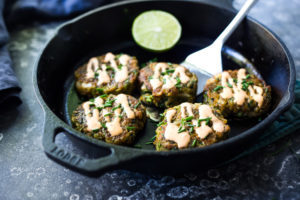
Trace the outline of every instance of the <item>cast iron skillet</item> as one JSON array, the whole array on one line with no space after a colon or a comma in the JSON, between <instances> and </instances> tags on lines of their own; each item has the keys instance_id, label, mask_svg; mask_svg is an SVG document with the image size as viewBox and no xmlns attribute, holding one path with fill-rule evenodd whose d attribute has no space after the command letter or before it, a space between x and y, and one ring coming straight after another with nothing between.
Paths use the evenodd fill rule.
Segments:
<instances>
[{"instance_id":1,"label":"cast iron skillet","mask_svg":"<svg viewBox=\"0 0 300 200\"><path fill-rule=\"evenodd\" d=\"M72 128L69 123L69 114L78 104L81 100L73 88L73 74L76 67L87 61L89 57L102 54L109 51L117 53L122 51L138 57L140 64L156 56L160 61L180 62L190 53L203 47L217 37L217 36L229 22L235 14L234 10L194 0L148 1L130 1L118 3L96 9L64 24L58 29L56 34L48 43L39 58L34 71L34 85L37 96L45 112L45 119L43 139L44 149L48 156L66 166L83 173L92 174L117 167L127 168L133 170L145 171L174 172L196 170L212 167L225 161L238 154L254 143L261 134L264 128L268 127L277 117L291 106L294 96L295 71L292 58L287 49L277 36L264 26L252 19L247 18L226 43L231 52L238 52L250 61L245 63L238 57L233 56L235 63L225 56L224 61L225 69L234 68L237 64L249 66L253 64L266 82L272 86L273 94L272 110L262 121L242 122L230 122L232 129L229 139L204 148L165 152L156 152L152 145L144 145L154 134L156 124L148 121L145 129L136 142L143 145L141 149L137 148L113 145L90 138ZM175 48L168 52L160 54L149 53L138 47L133 41L131 35L131 26L134 18L142 12L150 9L161 9L174 14L181 23L183 32L181 40ZM66 149L63 145L59 146L55 142L55 136L61 132L67 132L76 143L82 144L84 149L95 154L94 158L87 158Z\"/></svg>"}]
</instances>

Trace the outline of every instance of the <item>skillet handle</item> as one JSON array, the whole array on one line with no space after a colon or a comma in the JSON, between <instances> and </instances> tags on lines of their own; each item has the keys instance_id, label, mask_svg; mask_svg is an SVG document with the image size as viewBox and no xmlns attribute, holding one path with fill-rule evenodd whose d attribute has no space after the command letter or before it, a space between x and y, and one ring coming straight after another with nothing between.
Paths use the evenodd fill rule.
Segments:
<instances>
[{"instance_id":1,"label":"skillet handle","mask_svg":"<svg viewBox=\"0 0 300 200\"><path fill-rule=\"evenodd\" d=\"M96 159L87 158L67 150L63 147L59 145L55 144L55 138L58 133L64 132L68 132L67 128L62 128L66 126L61 122L57 122L57 119L52 119L46 116L45 119L44 132L42 142L44 150L49 157L62 164L70 168L85 174L89 175L93 175L96 173L100 173L105 170L111 167L115 167L125 161L131 160L139 155L140 153L136 151L131 151L122 149L122 152L118 148L104 147L107 153L108 150L109 154Z\"/></svg>"}]
</instances>

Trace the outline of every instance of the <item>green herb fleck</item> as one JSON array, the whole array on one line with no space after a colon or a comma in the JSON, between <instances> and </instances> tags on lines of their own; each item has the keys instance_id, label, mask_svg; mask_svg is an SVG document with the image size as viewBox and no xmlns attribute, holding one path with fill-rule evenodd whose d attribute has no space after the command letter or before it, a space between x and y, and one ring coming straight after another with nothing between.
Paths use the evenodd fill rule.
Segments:
<instances>
[{"instance_id":1,"label":"green herb fleck","mask_svg":"<svg viewBox=\"0 0 300 200\"><path fill-rule=\"evenodd\" d=\"M166 122L162 121L161 122L157 124L157 128L158 127L162 125L166 124Z\"/></svg>"},{"instance_id":2,"label":"green herb fleck","mask_svg":"<svg viewBox=\"0 0 300 200\"><path fill-rule=\"evenodd\" d=\"M105 116L104 117L112 115L114 113L107 113L103 115Z\"/></svg>"},{"instance_id":3,"label":"green herb fleck","mask_svg":"<svg viewBox=\"0 0 300 200\"><path fill-rule=\"evenodd\" d=\"M111 107L113 103L115 100L116 99L110 99L106 100L106 101L104 105L104 108L109 107Z\"/></svg>"},{"instance_id":4,"label":"green herb fleck","mask_svg":"<svg viewBox=\"0 0 300 200\"><path fill-rule=\"evenodd\" d=\"M113 108L112 107L112 111L114 111L119 108L121 108L121 107L120 103L119 105Z\"/></svg>"},{"instance_id":5,"label":"green herb fleck","mask_svg":"<svg viewBox=\"0 0 300 200\"><path fill-rule=\"evenodd\" d=\"M228 87L233 88L233 86L229 83L227 82Z\"/></svg>"},{"instance_id":6,"label":"green herb fleck","mask_svg":"<svg viewBox=\"0 0 300 200\"><path fill-rule=\"evenodd\" d=\"M176 81L177 81L175 86L178 88L181 88L182 87L180 78L178 77L176 77Z\"/></svg>"},{"instance_id":7,"label":"green herb fleck","mask_svg":"<svg viewBox=\"0 0 300 200\"><path fill-rule=\"evenodd\" d=\"M219 85L217 86L212 90L216 92L217 91L224 88L222 87L224 86Z\"/></svg>"},{"instance_id":8,"label":"green herb fleck","mask_svg":"<svg viewBox=\"0 0 300 200\"><path fill-rule=\"evenodd\" d=\"M195 138L192 143L192 147L195 147L197 140Z\"/></svg>"},{"instance_id":9,"label":"green herb fleck","mask_svg":"<svg viewBox=\"0 0 300 200\"><path fill-rule=\"evenodd\" d=\"M201 122L204 121L206 121L206 125L208 125L209 124L211 119L213 118L209 117L208 118L198 119L198 121L197 126L200 127L201 126Z\"/></svg>"},{"instance_id":10,"label":"green herb fleck","mask_svg":"<svg viewBox=\"0 0 300 200\"><path fill-rule=\"evenodd\" d=\"M89 100L89 101L94 103L95 101L95 99L93 98Z\"/></svg>"},{"instance_id":11,"label":"green herb fleck","mask_svg":"<svg viewBox=\"0 0 300 200\"><path fill-rule=\"evenodd\" d=\"M104 107L97 107L97 108L100 112L103 108Z\"/></svg>"},{"instance_id":12,"label":"green herb fleck","mask_svg":"<svg viewBox=\"0 0 300 200\"><path fill-rule=\"evenodd\" d=\"M148 61L148 63L158 62L156 61L159 59L156 58L154 58Z\"/></svg>"},{"instance_id":13,"label":"green herb fleck","mask_svg":"<svg viewBox=\"0 0 300 200\"><path fill-rule=\"evenodd\" d=\"M140 101L134 106L135 110L141 103Z\"/></svg>"},{"instance_id":14,"label":"green herb fleck","mask_svg":"<svg viewBox=\"0 0 300 200\"><path fill-rule=\"evenodd\" d=\"M238 82L237 78L233 78L233 82L236 83Z\"/></svg>"},{"instance_id":15,"label":"green herb fleck","mask_svg":"<svg viewBox=\"0 0 300 200\"><path fill-rule=\"evenodd\" d=\"M187 130L182 126L180 126L178 130L178 133L182 133L183 132Z\"/></svg>"},{"instance_id":16,"label":"green herb fleck","mask_svg":"<svg viewBox=\"0 0 300 200\"><path fill-rule=\"evenodd\" d=\"M246 75L245 79L246 79L250 78L250 74Z\"/></svg>"},{"instance_id":17,"label":"green herb fleck","mask_svg":"<svg viewBox=\"0 0 300 200\"><path fill-rule=\"evenodd\" d=\"M95 72L94 77L95 78L97 78L99 75L99 73Z\"/></svg>"},{"instance_id":18,"label":"green herb fleck","mask_svg":"<svg viewBox=\"0 0 300 200\"><path fill-rule=\"evenodd\" d=\"M183 118L182 120L187 122L192 120L193 118L193 116L188 116L190 117Z\"/></svg>"},{"instance_id":19,"label":"green herb fleck","mask_svg":"<svg viewBox=\"0 0 300 200\"><path fill-rule=\"evenodd\" d=\"M103 128L107 128L105 123L102 123L101 121L101 125Z\"/></svg>"},{"instance_id":20,"label":"green herb fleck","mask_svg":"<svg viewBox=\"0 0 300 200\"><path fill-rule=\"evenodd\" d=\"M148 78L149 80L153 79L153 76L149 76Z\"/></svg>"},{"instance_id":21,"label":"green herb fleck","mask_svg":"<svg viewBox=\"0 0 300 200\"><path fill-rule=\"evenodd\" d=\"M135 127L127 126L126 128L128 131L135 130Z\"/></svg>"},{"instance_id":22,"label":"green herb fleck","mask_svg":"<svg viewBox=\"0 0 300 200\"><path fill-rule=\"evenodd\" d=\"M117 69L122 69L122 65L121 64L117 66L119 68Z\"/></svg>"},{"instance_id":23,"label":"green herb fleck","mask_svg":"<svg viewBox=\"0 0 300 200\"><path fill-rule=\"evenodd\" d=\"M101 88L96 88L96 91L99 93L103 93L105 91Z\"/></svg>"},{"instance_id":24,"label":"green herb fleck","mask_svg":"<svg viewBox=\"0 0 300 200\"><path fill-rule=\"evenodd\" d=\"M106 70L114 70L110 65L106 65Z\"/></svg>"},{"instance_id":25,"label":"green herb fleck","mask_svg":"<svg viewBox=\"0 0 300 200\"><path fill-rule=\"evenodd\" d=\"M107 94L104 94L99 96L100 98L104 98L108 96Z\"/></svg>"},{"instance_id":26,"label":"green herb fleck","mask_svg":"<svg viewBox=\"0 0 300 200\"><path fill-rule=\"evenodd\" d=\"M94 129L92 130L94 134L95 133L99 132L99 129Z\"/></svg>"}]
</instances>

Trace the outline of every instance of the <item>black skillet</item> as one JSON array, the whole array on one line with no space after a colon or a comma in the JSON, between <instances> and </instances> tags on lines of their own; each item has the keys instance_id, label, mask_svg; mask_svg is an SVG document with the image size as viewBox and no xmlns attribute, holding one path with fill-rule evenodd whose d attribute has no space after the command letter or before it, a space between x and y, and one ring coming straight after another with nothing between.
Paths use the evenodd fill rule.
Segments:
<instances>
[{"instance_id":1,"label":"black skillet","mask_svg":"<svg viewBox=\"0 0 300 200\"><path fill-rule=\"evenodd\" d=\"M100 173L104 170L118 167L141 171L177 172L203 169L217 165L233 157L252 145L269 125L282 113L291 106L294 96L293 92L295 80L295 70L292 58L285 46L277 36L265 27L251 18L244 21L226 43L227 49L224 54L223 60L225 69L237 68L239 64L247 68L253 64L266 82L272 86L273 94L272 108L269 114L260 121L256 120L249 122L230 122L232 130L228 139L213 145L204 148L165 152L158 152L154 150L153 146L144 144L154 135L156 124L148 120L145 129L141 132L137 142L142 148L129 147L113 145L90 138L72 128L69 122L69 115L72 111L82 100L75 91L73 85L73 71L81 64L87 61L89 57L102 54L109 51L117 53L124 52L136 56L141 64L155 57L160 61L166 61L180 63L190 53L200 49L213 41L234 16L236 11L229 8L219 7L207 1L185 0L172 0L170 1L130 1L118 3L96 9L62 25L48 43L39 58L34 71L34 85L37 96L45 112L45 119L43 139L44 150L50 158L66 166L83 173L91 174ZM150 9L159 9L175 14L182 26L182 37L178 45L169 52L158 54L146 52L135 44L131 36L131 26L135 17L142 12ZM55 144L55 136L61 132L65 132L78 144L85 150L94 153L98 158L88 158L67 150L64 146ZM241 60L241 55L249 61Z\"/></svg>"}]
</instances>

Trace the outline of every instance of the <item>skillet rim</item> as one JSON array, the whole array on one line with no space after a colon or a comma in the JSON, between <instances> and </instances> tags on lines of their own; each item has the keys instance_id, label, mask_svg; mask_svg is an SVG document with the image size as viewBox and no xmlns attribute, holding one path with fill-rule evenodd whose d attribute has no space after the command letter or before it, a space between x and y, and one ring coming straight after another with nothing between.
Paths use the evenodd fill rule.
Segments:
<instances>
[{"instance_id":1,"label":"skillet rim","mask_svg":"<svg viewBox=\"0 0 300 200\"><path fill-rule=\"evenodd\" d=\"M289 108L292 104L294 100L294 89L296 78L295 67L292 55L291 54L286 46L280 38L272 31L264 25L251 17L247 16L246 20L252 23L268 33L273 39L273 41L277 42L283 50L287 59L289 66L289 83L286 91L275 109L263 120L254 126L247 130L242 132L238 135L229 138L223 141L204 147L200 148L186 149L174 151L157 151L154 149L140 149L129 146L125 146L110 144L87 136L76 130L56 115L45 102L40 92L38 81L38 76L37 72L39 68L41 59L50 42L57 36L59 31L77 22L86 17L105 10L129 4L133 4L147 2L157 2L160 0L128 0L119 2L99 7L80 15L75 18L63 23L56 28L54 33L48 40L43 48L40 52L35 62L33 72L33 85L36 97L44 112L44 121L43 126L45 131L47 119L51 118L56 125L64 129L73 136L97 146L118 150L124 150L126 151L140 153L140 155L134 156L135 158L142 155L149 154L156 156L174 155L181 154L181 155L197 153L203 151L209 151L212 149L219 149L225 146L229 146L241 140L256 136L268 125L275 121L277 117ZM193 0L185 0L185 2L190 3L204 4L207 6L216 7L219 9L223 9L230 12L234 12L234 10L218 5L212 4L205 2ZM168 2L183 2L183 0L171 0Z\"/></svg>"}]
</instances>

